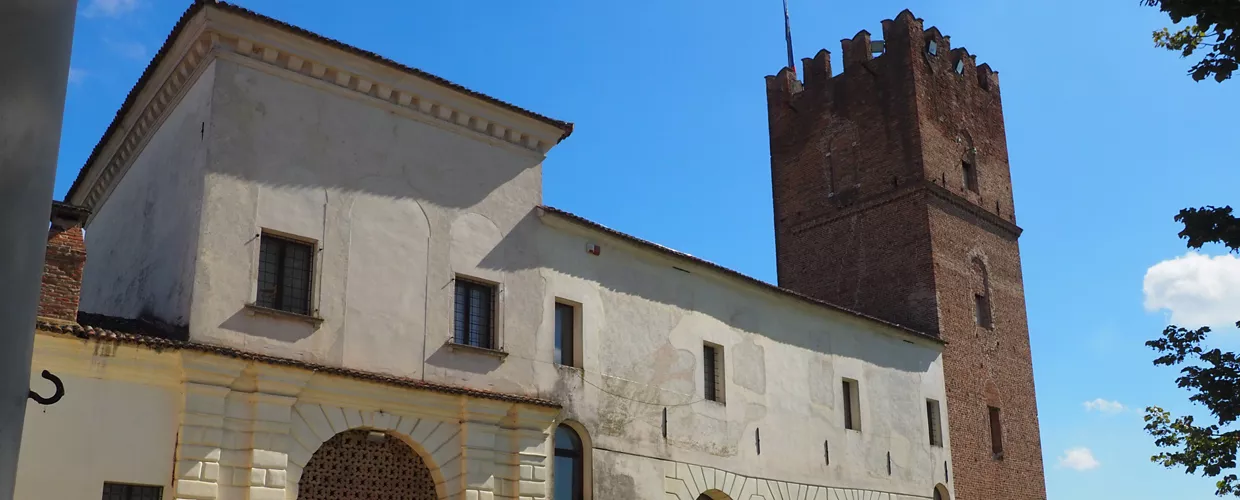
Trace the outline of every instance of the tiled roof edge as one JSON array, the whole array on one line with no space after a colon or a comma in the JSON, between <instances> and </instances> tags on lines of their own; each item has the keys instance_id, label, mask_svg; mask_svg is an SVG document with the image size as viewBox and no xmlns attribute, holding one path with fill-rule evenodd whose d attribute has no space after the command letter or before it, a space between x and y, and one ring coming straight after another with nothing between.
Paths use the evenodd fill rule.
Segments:
<instances>
[{"instance_id":1,"label":"tiled roof edge","mask_svg":"<svg viewBox=\"0 0 1240 500\"><path fill-rule=\"evenodd\" d=\"M180 350L206 353L276 365L298 368L350 378L406 388L421 389L435 392L556 408L561 407L557 402L544 399L434 383L359 370L330 366L249 352L231 348L188 341L174 340L146 335L105 329L73 323L50 320L39 318L36 322L36 328L41 331L54 334L69 335L77 338L98 341L109 341L157 350Z\"/></svg>"},{"instance_id":2,"label":"tiled roof edge","mask_svg":"<svg viewBox=\"0 0 1240 500\"><path fill-rule=\"evenodd\" d=\"M592 229L600 231L649 249L703 266L779 294L798 299L809 304L848 314L898 330L943 345L947 343L938 336L825 301L765 282L720 265L623 232L618 231L580 216L554 207L543 205L538 207L547 213Z\"/></svg>"}]
</instances>

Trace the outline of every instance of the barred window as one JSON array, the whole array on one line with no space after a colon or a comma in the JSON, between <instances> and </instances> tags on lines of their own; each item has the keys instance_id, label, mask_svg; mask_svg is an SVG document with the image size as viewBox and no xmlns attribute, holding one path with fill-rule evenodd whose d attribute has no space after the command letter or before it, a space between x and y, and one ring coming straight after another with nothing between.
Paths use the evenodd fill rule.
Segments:
<instances>
[{"instance_id":1,"label":"barred window","mask_svg":"<svg viewBox=\"0 0 1240 500\"><path fill-rule=\"evenodd\" d=\"M494 307L495 287L491 285L467 280L459 277L456 279L455 300L454 343L490 349L494 348Z\"/></svg>"},{"instance_id":2,"label":"barred window","mask_svg":"<svg viewBox=\"0 0 1240 500\"><path fill-rule=\"evenodd\" d=\"M162 487L158 486L152 486L125 484L105 482L102 496L102 500L162 500Z\"/></svg>"},{"instance_id":3,"label":"barred window","mask_svg":"<svg viewBox=\"0 0 1240 500\"><path fill-rule=\"evenodd\" d=\"M312 244L266 234L261 234L260 255L256 302L258 306L305 315L310 315L310 301L314 250Z\"/></svg>"},{"instance_id":4,"label":"barred window","mask_svg":"<svg viewBox=\"0 0 1240 500\"><path fill-rule=\"evenodd\" d=\"M929 435L929 441L932 446L943 446L942 436L940 406L937 400L926 399L927 418Z\"/></svg>"},{"instance_id":5,"label":"barred window","mask_svg":"<svg viewBox=\"0 0 1240 500\"><path fill-rule=\"evenodd\" d=\"M723 347L714 344L706 343L703 350L704 384L704 391L705 399L718 402L724 402L723 354Z\"/></svg>"},{"instance_id":6,"label":"barred window","mask_svg":"<svg viewBox=\"0 0 1240 500\"><path fill-rule=\"evenodd\" d=\"M844 424L846 429L861 431L860 412L860 399L858 389L858 381L850 379L843 379L842 384L842 391L844 415Z\"/></svg>"}]
</instances>

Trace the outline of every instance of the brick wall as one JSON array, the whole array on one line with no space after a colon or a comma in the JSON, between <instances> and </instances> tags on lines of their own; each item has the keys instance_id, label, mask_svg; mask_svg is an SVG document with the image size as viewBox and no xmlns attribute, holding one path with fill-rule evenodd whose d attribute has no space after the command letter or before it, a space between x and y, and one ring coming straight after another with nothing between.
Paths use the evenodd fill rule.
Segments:
<instances>
[{"instance_id":1,"label":"brick wall","mask_svg":"<svg viewBox=\"0 0 1240 500\"><path fill-rule=\"evenodd\" d=\"M82 209L54 201L52 208L51 219L46 250L38 315L42 317L75 322L77 316L82 280L82 275L86 257L83 228L86 212Z\"/></svg>"},{"instance_id":2,"label":"brick wall","mask_svg":"<svg viewBox=\"0 0 1240 500\"><path fill-rule=\"evenodd\" d=\"M843 42L843 72L833 76L829 52L804 61L804 84L786 69L767 79L779 285L938 335L948 342L944 357L955 497L960 500L1045 499L1045 488L1019 254L998 79L986 64L978 67L965 49L950 49L950 40L906 11L893 20L882 21L885 50L876 58L869 51L871 35L864 31ZM1001 409L1004 454L1000 459L992 454L988 407ZM994 327L979 327L975 319L977 294L988 300ZM967 187L962 165L967 162L977 171L976 191ZM930 41L936 45L936 55L927 51Z\"/></svg>"}]
</instances>

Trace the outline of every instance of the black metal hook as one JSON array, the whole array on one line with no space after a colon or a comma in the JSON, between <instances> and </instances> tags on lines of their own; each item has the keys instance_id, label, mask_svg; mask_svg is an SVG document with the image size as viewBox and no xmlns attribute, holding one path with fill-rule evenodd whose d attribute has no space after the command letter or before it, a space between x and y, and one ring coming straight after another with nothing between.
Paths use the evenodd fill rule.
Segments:
<instances>
[{"instance_id":1,"label":"black metal hook","mask_svg":"<svg viewBox=\"0 0 1240 500\"><path fill-rule=\"evenodd\" d=\"M29 393L28 397L41 405L52 405L59 401L65 394L64 386L60 378L46 370L41 373L42 377L52 382L55 386L55 392L50 398L44 398L32 390Z\"/></svg>"}]
</instances>

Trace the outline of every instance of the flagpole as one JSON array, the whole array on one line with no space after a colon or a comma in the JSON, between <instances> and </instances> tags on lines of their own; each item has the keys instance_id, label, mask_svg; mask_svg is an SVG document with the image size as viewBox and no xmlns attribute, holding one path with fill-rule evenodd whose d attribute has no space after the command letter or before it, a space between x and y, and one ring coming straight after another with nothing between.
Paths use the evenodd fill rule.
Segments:
<instances>
[{"instance_id":1,"label":"flagpole","mask_svg":"<svg viewBox=\"0 0 1240 500\"><path fill-rule=\"evenodd\" d=\"M787 67L791 69L794 75L796 72L796 67L793 52L792 39L788 6L788 0L783 0L784 17L785 25L785 31L787 51Z\"/></svg>"}]
</instances>

